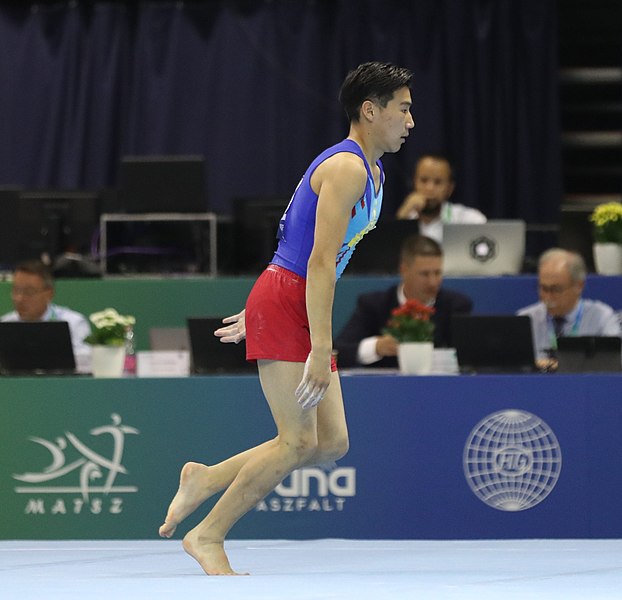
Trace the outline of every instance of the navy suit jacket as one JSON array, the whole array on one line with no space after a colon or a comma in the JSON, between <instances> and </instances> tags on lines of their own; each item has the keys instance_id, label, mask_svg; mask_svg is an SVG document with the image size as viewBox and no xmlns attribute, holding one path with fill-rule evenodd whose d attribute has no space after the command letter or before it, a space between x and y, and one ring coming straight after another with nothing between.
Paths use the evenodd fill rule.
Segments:
<instances>
[{"instance_id":1,"label":"navy suit jacket","mask_svg":"<svg viewBox=\"0 0 622 600\"><path fill-rule=\"evenodd\" d=\"M337 360L339 367L378 367L397 368L397 357L386 357L377 362L367 365L361 365L357 360L358 345L364 338L380 335L391 315L391 311L398 306L397 290L399 286L395 285L387 290L363 294L358 297L355 311L334 342L334 346L338 353ZM435 324L434 343L435 347L449 347L451 343L451 316L455 313L471 313L473 306L473 302L468 296L451 290L441 289L435 303L435 312L431 319Z\"/></svg>"}]
</instances>

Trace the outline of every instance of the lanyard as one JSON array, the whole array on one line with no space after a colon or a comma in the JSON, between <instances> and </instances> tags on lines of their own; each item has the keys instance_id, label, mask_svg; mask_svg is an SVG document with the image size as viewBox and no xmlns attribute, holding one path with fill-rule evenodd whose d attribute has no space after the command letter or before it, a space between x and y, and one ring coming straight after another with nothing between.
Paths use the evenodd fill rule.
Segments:
<instances>
[{"instance_id":1,"label":"lanyard","mask_svg":"<svg viewBox=\"0 0 622 600\"><path fill-rule=\"evenodd\" d=\"M50 304L46 313L42 316L42 320L49 321L57 321L58 319L58 315L56 310L56 306L54 304Z\"/></svg>"},{"instance_id":2,"label":"lanyard","mask_svg":"<svg viewBox=\"0 0 622 600\"><path fill-rule=\"evenodd\" d=\"M570 336L576 336L583 316L584 308L584 300L580 300L578 309L573 324L569 333L567 334ZM555 335L552 318L547 314L547 325L549 336L550 344L550 348L557 351L557 338Z\"/></svg>"}]
</instances>

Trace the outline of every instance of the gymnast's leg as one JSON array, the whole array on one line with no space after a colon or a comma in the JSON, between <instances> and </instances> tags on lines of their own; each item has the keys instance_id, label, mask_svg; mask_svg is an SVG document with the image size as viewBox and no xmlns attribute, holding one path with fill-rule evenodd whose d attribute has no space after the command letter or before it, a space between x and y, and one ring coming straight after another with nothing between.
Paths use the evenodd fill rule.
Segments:
<instances>
[{"instance_id":1,"label":"gymnast's leg","mask_svg":"<svg viewBox=\"0 0 622 600\"><path fill-rule=\"evenodd\" d=\"M164 522L159 529L160 536L168 538L172 537L178 525L204 502L214 494L226 489L235 478L242 467L253 454L260 451L265 446L275 443L275 440L270 440L259 446L249 449L215 465L209 465L193 462L186 463L181 470L179 488L170 505Z\"/></svg>"},{"instance_id":2,"label":"gymnast's leg","mask_svg":"<svg viewBox=\"0 0 622 600\"><path fill-rule=\"evenodd\" d=\"M326 417L319 419L317 407L305 411L297 403L294 394L302 375L304 365L300 363L273 361L258 361L261 383L277 426L278 434L275 439L253 449L246 454L246 460L231 484L204 520L185 536L184 549L198 561L207 574L235 574L224 551L224 538L238 519L250 510L293 470L307 464L340 458L347 449L347 432L343 415L343 403L337 374L333 373L331 384L319 406ZM341 424L333 425L319 432L318 421L328 422L328 415L341 419Z\"/></svg>"},{"instance_id":3,"label":"gymnast's leg","mask_svg":"<svg viewBox=\"0 0 622 600\"><path fill-rule=\"evenodd\" d=\"M215 465L207 465L195 462L189 462L184 465L181 471L179 488L170 505L164 522L159 529L160 536L168 538L172 537L178 525L189 515L213 495L227 488L235 478L242 467L256 452L262 451L264 446L276 443L275 439L253 448L249 449ZM336 460L347 452L348 444L343 402L339 401L333 402L326 398L318 405L318 447L316 453L306 462L305 467L321 464L331 460ZM339 381L336 377L331 386L339 385Z\"/></svg>"}]
</instances>

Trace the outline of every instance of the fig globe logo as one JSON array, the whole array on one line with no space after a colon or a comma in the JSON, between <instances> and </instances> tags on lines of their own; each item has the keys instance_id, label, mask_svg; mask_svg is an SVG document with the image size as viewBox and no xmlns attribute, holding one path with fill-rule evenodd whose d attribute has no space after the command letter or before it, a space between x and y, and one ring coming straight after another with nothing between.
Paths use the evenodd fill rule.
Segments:
<instances>
[{"instance_id":1,"label":"fig globe logo","mask_svg":"<svg viewBox=\"0 0 622 600\"><path fill-rule=\"evenodd\" d=\"M520 511L532 508L544 500L554 488L561 472L562 458L561 448L553 431L542 419L526 411L511 409L490 414L477 424L471 432L465 444L463 456L463 469L468 484L475 495L490 507L504 511Z\"/></svg>"}]
</instances>

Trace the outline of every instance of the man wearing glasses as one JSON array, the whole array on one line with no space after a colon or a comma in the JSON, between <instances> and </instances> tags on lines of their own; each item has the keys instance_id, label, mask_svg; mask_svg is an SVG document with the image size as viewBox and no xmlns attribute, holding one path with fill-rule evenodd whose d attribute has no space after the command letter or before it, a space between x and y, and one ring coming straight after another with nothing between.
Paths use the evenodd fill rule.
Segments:
<instances>
[{"instance_id":1,"label":"man wearing glasses","mask_svg":"<svg viewBox=\"0 0 622 600\"><path fill-rule=\"evenodd\" d=\"M54 295L54 282L51 270L43 262L36 260L30 260L18 264L14 270L13 283L11 297L15 310L0 317L1 321L25 322L40 321L66 321L69 325L75 358L78 365L83 364L90 355L90 347L84 343L84 339L91 331L90 325L85 316L68 308L56 305L52 302Z\"/></svg>"},{"instance_id":2,"label":"man wearing glasses","mask_svg":"<svg viewBox=\"0 0 622 600\"><path fill-rule=\"evenodd\" d=\"M554 365L557 346L557 339L561 336L621 336L620 322L614 310L608 305L600 301L582 298L587 270L582 257L577 253L553 247L542 254L538 263L538 286L540 302L520 309L517 314L530 316L534 335L534 349L539 367L550 367Z\"/></svg>"}]
</instances>

